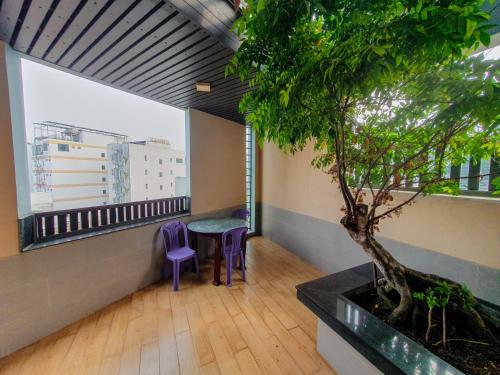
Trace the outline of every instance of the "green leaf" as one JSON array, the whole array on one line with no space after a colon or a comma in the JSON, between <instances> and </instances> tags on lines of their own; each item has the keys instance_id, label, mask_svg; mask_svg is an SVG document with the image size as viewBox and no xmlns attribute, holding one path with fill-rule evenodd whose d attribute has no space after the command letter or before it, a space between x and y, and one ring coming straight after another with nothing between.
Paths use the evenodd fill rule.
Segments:
<instances>
[{"instance_id":1,"label":"green leaf","mask_svg":"<svg viewBox=\"0 0 500 375\"><path fill-rule=\"evenodd\" d=\"M477 23L472 20L469 18L467 18L466 21L466 32L465 36L467 36L467 37L472 35L474 31L477 24Z\"/></svg>"},{"instance_id":2,"label":"green leaf","mask_svg":"<svg viewBox=\"0 0 500 375\"><path fill-rule=\"evenodd\" d=\"M418 14L421 10L423 5L423 0L418 0L416 8L416 11Z\"/></svg>"},{"instance_id":3,"label":"green leaf","mask_svg":"<svg viewBox=\"0 0 500 375\"><path fill-rule=\"evenodd\" d=\"M260 13L265 8L266 4L266 0L258 0L256 11L256 13Z\"/></svg>"},{"instance_id":4,"label":"green leaf","mask_svg":"<svg viewBox=\"0 0 500 375\"><path fill-rule=\"evenodd\" d=\"M386 54L386 50L382 47L376 46L372 46L373 51L378 55L380 56L384 56Z\"/></svg>"},{"instance_id":5,"label":"green leaf","mask_svg":"<svg viewBox=\"0 0 500 375\"><path fill-rule=\"evenodd\" d=\"M479 38L481 42L484 46L489 46L490 44L490 34L486 32L481 31L480 34Z\"/></svg>"}]
</instances>

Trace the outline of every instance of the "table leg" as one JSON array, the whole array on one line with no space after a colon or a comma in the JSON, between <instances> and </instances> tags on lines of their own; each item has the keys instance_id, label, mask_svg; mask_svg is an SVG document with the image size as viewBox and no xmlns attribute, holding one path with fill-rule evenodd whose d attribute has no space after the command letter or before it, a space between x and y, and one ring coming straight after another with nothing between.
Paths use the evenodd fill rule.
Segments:
<instances>
[{"instance_id":1,"label":"table leg","mask_svg":"<svg viewBox=\"0 0 500 375\"><path fill-rule=\"evenodd\" d=\"M198 234L194 232L190 232L191 234L191 248L197 252L199 256L198 245ZM192 266L192 272L195 273L196 273L196 266L193 257Z\"/></svg>"},{"instance_id":2,"label":"table leg","mask_svg":"<svg viewBox=\"0 0 500 375\"><path fill-rule=\"evenodd\" d=\"M221 266L221 236L217 236L215 239L215 244L214 265L214 277L213 284L217 286L221 284L220 278L221 272L220 268Z\"/></svg>"}]
</instances>

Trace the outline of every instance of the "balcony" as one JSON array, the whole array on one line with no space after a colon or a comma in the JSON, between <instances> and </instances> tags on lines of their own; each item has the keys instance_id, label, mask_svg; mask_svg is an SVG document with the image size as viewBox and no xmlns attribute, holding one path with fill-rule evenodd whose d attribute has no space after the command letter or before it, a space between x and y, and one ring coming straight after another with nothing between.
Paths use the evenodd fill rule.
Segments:
<instances>
[{"instance_id":1,"label":"balcony","mask_svg":"<svg viewBox=\"0 0 500 375\"><path fill-rule=\"evenodd\" d=\"M379 259L362 249L346 221L346 194L354 195L354 210L372 207L365 202L391 184L389 207L401 206L426 184L425 172L387 177L386 187L361 183L362 177L353 172L351 191L332 181L336 168L312 168L311 163L320 153L317 138L327 143L333 132L309 135L306 140L285 131L274 139L259 139L238 108L244 94L259 90L249 77L226 76L225 69L243 45L230 26L241 16L246 2L196 0L59 2L0 0L0 242L0 374L399 374L408 373L463 374L460 369L434 354L433 348L444 351L442 335L444 308L437 305L429 312L422 298L411 314L422 328L430 317L431 343L415 339L409 329L398 331L387 314L375 315L382 302L398 305L401 297L393 289L379 295L388 278ZM460 290L486 310L500 314L500 236L500 205L493 177L499 174L499 157L488 154L478 160L467 153L460 162L444 166L444 179L455 181L458 195L442 192L418 196L397 220L379 220L370 232L395 260L408 268L449 279L468 287ZM185 149L177 150L162 134L138 139L121 131L72 125L49 119L36 119L32 145L26 131L25 108L33 105L23 87L22 58L142 99L182 111ZM245 281L240 262L233 262L232 285L227 281L229 262L223 237L231 228L197 233L190 224L210 219L226 220L243 208L250 213L240 224L248 228L244 257ZM180 288L175 291L174 266L164 250L175 242L160 230L164 224L174 221L186 223L189 233L177 246L193 248L199 261L200 276L190 260L180 263ZM495 351L490 336L483 339L459 337L451 327L450 349L460 340ZM93 203L69 206L74 197L64 195L69 185L82 187L78 197ZM135 125L136 133L144 134L150 113L143 111ZM285 153L276 143L298 142L295 154ZM78 179L62 182L51 176L71 171ZM500 45L499 27L492 28L490 48ZM317 112L301 118L314 133ZM60 207L47 202L58 185ZM282 131L286 124L289 113L274 118ZM322 4L307 22L321 21ZM99 173L94 181L86 180L90 165ZM492 19L500 19L499 7L493 7ZM390 155L386 164L393 167L398 157ZM489 371L499 363L493 360L483 366ZM34 163L30 165L27 150L31 145ZM277 107L289 100L280 94ZM96 143L96 134L110 139ZM111 100L102 100L103 107L112 106ZM386 53L377 49L371 59ZM370 306L367 295L377 299ZM118 105L130 107L126 99ZM363 137L360 131L350 138ZM64 88L54 84L54 92Z\"/></svg>"}]
</instances>

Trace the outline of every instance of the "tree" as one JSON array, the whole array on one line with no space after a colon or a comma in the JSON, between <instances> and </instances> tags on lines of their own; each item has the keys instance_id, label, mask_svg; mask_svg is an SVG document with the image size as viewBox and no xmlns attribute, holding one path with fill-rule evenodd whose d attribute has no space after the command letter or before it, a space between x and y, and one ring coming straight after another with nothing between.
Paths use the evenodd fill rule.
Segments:
<instances>
[{"instance_id":1,"label":"tree","mask_svg":"<svg viewBox=\"0 0 500 375\"><path fill-rule=\"evenodd\" d=\"M488 13L481 11L481 0L250 0L234 27L243 41L226 72L248 81L251 89L240 102L240 109L254 128L259 139L273 142L286 152L297 152L312 140L319 155L311 163L329 172L340 190L344 201L342 224L353 240L361 246L383 273L385 284L381 288L398 291L399 301L389 317L392 324L405 322L414 305L412 294L447 282L452 290L449 303L460 313L467 313L459 301L460 284L435 275L425 274L400 264L374 237L380 220L399 215L404 207L412 204L418 196L436 193L459 193L458 181L447 174L448 165L458 165L470 157L474 160L499 156L500 92L498 62L467 55L481 44L489 45ZM472 325L491 338L489 320L477 304L466 315ZM401 204L393 204L393 191L412 185L414 193Z\"/></svg>"}]
</instances>

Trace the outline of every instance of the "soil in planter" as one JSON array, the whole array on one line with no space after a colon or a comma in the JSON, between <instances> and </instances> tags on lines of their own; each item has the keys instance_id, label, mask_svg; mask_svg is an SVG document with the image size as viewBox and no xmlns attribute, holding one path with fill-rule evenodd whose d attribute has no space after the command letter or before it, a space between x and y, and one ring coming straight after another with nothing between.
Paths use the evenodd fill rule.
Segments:
<instances>
[{"instance_id":1,"label":"soil in planter","mask_svg":"<svg viewBox=\"0 0 500 375\"><path fill-rule=\"evenodd\" d=\"M416 330L409 321L408 326L398 327L396 329L466 374L475 375L500 375L500 350L494 343L483 341L479 341L473 338L473 335L463 331L462 327L455 327L447 322L447 344L445 349L440 342L442 330L441 319L441 309L436 308L436 312L433 316L433 324L429 344L425 340L425 334L427 326L426 321L426 316L423 314L417 319ZM348 296L351 300L360 306L388 324L388 319L391 309L384 306L384 302L377 294L375 288L368 291Z\"/></svg>"}]
</instances>

